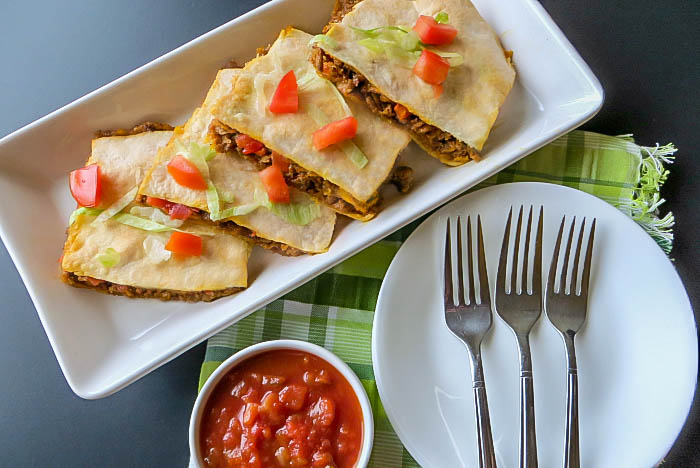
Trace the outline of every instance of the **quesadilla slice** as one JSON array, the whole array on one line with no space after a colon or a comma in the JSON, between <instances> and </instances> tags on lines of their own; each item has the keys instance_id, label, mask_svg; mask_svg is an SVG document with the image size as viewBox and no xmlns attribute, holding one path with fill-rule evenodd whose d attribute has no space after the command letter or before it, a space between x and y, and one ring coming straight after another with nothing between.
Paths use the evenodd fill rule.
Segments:
<instances>
[{"instance_id":1,"label":"quesadilla slice","mask_svg":"<svg viewBox=\"0 0 700 468\"><path fill-rule=\"evenodd\" d=\"M210 127L210 138L217 151L240 155L262 169L275 166L275 159L281 158L285 167L283 175L287 184L316 198L340 213L361 220L371 219L377 212L381 198L377 189L389 178L399 153L411 140L406 132L397 126L376 117L363 103L345 99L330 82L320 77L308 60L313 36L295 29L288 28L283 31L267 53L252 60L236 75L231 92L220 100L212 112L216 118Z\"/></svg>"},{"instance_id":2,"label":"quesadilla slice","mask_svg":"<svg viewBox=\"0 0 700 468\"><path fill-rule=\"evenodd\" d=\"M137 200L137 189L159 150L171 139L173 132L158 124L145 124L128 131L100 132L102 136L93 140L91 155L85 167L72 172L70 179L71 192L81 206L72 214L61 263L63 280L70 285L128 297L157 298L163 300L209 301L238 292L247 286L247 264L250 248L246 241L208 222L195 219L173 219L154 208L140 205Z\"/></svg>"},{"instance_id":3,"label":"quesadilla slice","mask_svg":"<svg viewBox=\"0 0 700 468\"><path fill-rule=\"evenodd\" d=\"M244 159L218 153L212 149L207 141L208 128L212 120L211 108L223 96L230 92L234 77L239 73L239 69L224 69L219 72L201 108L197 109L183 128L177 129L171 141L159 153L155 163L141 185L140 194L147 197L146 202L152 204L156 200L164 200L189 207L193 212L193 216L214 221L221 226L265 248L287 256L326 252L331 241L336 219L335 212L303 192L283 186L288 189L286 202L273 200L263 175L254 164ZM188 185L188 181L175 178L180 176L173 166L178 162L184 164L183 160L193 162L201 178L200 185Z\"/></svg>"},{"instance_id":4,"label":"quesadilla slice","mask_svg":"<svg viewBox=\"0 0 700 468\"><path fill-rule=\"evenodd\" d=\"M360 96L373 112L403 127L426 152L448 165L459 165L471 160L477 160L504 101L513 86L515 74L511 61L512 53L504 51L496 35L468 0L362 0L346 13L345 2L336 7L336 14L345 14L339 22L328 25L325 35L319 36L311 59L317 70L334 83L343 94Z\"/></svg>"}]
</instances>

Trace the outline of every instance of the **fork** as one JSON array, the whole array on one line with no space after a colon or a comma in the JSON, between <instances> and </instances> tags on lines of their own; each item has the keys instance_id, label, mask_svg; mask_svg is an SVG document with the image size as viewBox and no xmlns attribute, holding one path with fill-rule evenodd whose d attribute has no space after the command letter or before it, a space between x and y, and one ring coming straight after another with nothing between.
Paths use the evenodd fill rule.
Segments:
<instances>
[{"instance_id":1,"label":"fork","mask_svg":"<svg viewBox=\"0 0 700 468\"><path fill-rule=\"evenodd\" d=\"M538 464L535 423L534 392L531 354L529 340L530 331L541 315L542 307L542 256L543 210L541 206L534 246L533 269L531 278L532 290L528 292L528 272L530 245L532 234L533 208L530 208L525 236L520 286L519 292L517 279L519 260L519 250L524 208L521 205L518 217L511 266L510 292L506 292L506 274L513 209L510 210L504 234L500 259L498 268L495 301L496 311L514 333L518 345L520 361L520 446L519 455L520 467L536 468Z\"/></svg>"},{"instance_id":2,"label":"fork","mask_svg":"<svg viewBox=\"0 0 700 468\"><path fill-rule=\"evenodd\" d=\"M463 263L461 218L457 217L457 267L458 279L457 290L458 294L456 303L453 295L450 225L450 218L447 222L444 268L444 297L445 319L449 330L465 344L470 356L474 396L475 401L479 462L481 468L495 468L496 464L481 356L481 342L492 325L492 315L490 303L490 293L485 258L481 219L477 216L478 269L475 276L473 259L471 217L467 217L467 226L468 278L469 282L468 301L464 291L464 267ZM480 303L476 301L474 279L476 275L479 282Z\"/></svg>"},{"instance_id":3,"label":"fork","mask_svg":"<svg viewBox=\"0 0 700 468\"><path fill-rule=\"evenodd\" d=\"M569 275L569 261L576 221L574 216L569 232L559 283L559 291L555 290L555 284L561 247L561 243L566 221L566 215L562 220L555 246L547 284L545 309L547 317L563 338L567 355L567 411L564 468L580 468L578 406L578 390L577 367L574 342L575 336L584 323L586 316L589 281L596 223L595 217L591 226L579 288L578 283L579 264L585 229L586 218L582 222L576 246L573 268Z\"/></svg>"}]
</instances>

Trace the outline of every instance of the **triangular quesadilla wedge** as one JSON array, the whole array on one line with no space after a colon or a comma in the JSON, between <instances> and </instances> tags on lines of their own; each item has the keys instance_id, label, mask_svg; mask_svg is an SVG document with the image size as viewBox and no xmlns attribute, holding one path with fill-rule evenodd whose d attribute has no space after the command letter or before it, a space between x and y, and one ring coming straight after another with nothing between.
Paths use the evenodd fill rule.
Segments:
<instances>
[{"instance_id":1,"label":"triangular quesadilla wedge","mask_svg":"<svg viewBox=\"0 0 700 468\"><path fill-rule=\"evenodd\" d=\"M210 128L210 137L217 151L239 154L262 168L273 165L275 155L281 155L291 163L284 177L289 185L303 191L330 206L338 212L356 219L367 220L376 215L381 199L378 189L390 176L398 155L411 140L406 132L399 127L377 117L361 102L345 99L329 81L320 77L309 61L313 36L291 27L282 31L267 53L252 60L236 76L231 93L221 99L213 110L216 120ZM273 102L292 71L298 106L294 110L283 113L273 107ZM344 122L354 122L354 128L341 141L325 142L316 139L324 130ZM246 144L247 138L262 146L256 151L251 151Z\"/></svg>"},{"instance_id":2,"label":"triangular quesadilla wedge","mask_svg":"<svg viewBox=\"0 0 700 468\"><path fill-rule=\"evenodd\" d=\"M247 286L247 264L250 248L248 242L208 222L194 219L174 220L155 208L142 206L136 200L138 187L160 149L171 139L173 132L163 130L147 131L164 127L155 125L142 126L130 131L101 132L104 136L92 140L92 152L85 168L99 168L98 202L90 208L78 208L72 215L61 263L63 280L72 286L88 288L107 293L132 297L157 298L163 300L209 301L238 292ZM77 187L71 179L71 189L75 197L81 198ZM182 239L185 240L186 251L182 251Z\"/></svg>"},{"instance_id":3,"label":"triangular quesadilla wedge","mask_svg":"<svg viewBox=\"0 0 700 468\"><path fill-rule=\"evenodd\" d=\"M477 160L504 101L513 85L516 74L511 62L512 53L503 49L496 35L469 0L361 0L348 13L344 2L336 6L335 15L345 14L340 22L329 24L325 35L318 37L311 60L319 72L334 83L343 94L360 96L373 112L402 126L426 152L448 165L459 165L471 160Z\"/></svg>"},{"instance_id":4,"label":"triangular quesadilla wedge","mask_svg":"<svg viewBox=\"0 0 700 468\"><path fill-rule=\"evenodd\" d=\"M303 192L289 188L289 203L274 203L270 201L258 170L254 164L242 158L217 153L210 146L207 140L208 129L212 120L211 108L223 96L230 92L235 75L239 73L239 69L221 69L201 108L195 111L184 127L176 129L173 138L159 153L156 161L140 187L140 194L147 197L160 199L194 208L194 216L211 220L260 246L288 256L326 252L331 241L336 219L335 212ZM173 161L182 157L195 162L207 185L205 189L194 189L183 185L171 175Z\"/></svg>"}]
</instances>

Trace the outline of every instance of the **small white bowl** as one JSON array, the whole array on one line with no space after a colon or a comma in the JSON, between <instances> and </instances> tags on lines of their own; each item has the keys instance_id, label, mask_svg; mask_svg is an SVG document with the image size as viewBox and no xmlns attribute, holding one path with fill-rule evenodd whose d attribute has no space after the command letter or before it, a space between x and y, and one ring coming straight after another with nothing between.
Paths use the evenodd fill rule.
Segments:
<instances>
[{"instance_id":1,"label":"small white bowl","mask_svg":"<svg viewBox=\"0 0 700 468\"><path fill-rule=\"evenodd\" d=\"M232 369L245 360L261 353L273 350L284 349L292 349L306 352L325 360L339 371L351 385L357 397L361 407L363 418L363 435L362 444L356 467L363 468L367 466L370 458L373 442L374 430L372 410L369 399L359 379L349 366L334 354L322 347L311 343L295 340L275 340L256 344L243 349L231 356L216 369L205 383L195 402L190 420L189 433L189 444L191 456L191 466L203 467L202 458L200 451L199 436L201 417L210 395L222 378Z\"/></svg>"}]
</instances>

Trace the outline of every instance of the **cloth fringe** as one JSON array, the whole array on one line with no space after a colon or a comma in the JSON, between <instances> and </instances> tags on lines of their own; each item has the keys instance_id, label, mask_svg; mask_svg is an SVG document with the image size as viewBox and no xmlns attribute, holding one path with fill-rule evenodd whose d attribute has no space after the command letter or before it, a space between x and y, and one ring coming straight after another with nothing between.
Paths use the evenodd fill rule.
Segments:
<instances>
[{"instance_id":1,"label":"cloth fringe","mask_svg":"<svg viewBox=\"0 0 700 468\"><path fill-rule=\"evenodd\" d=\"M673 244L675 219L673 213L669 212L661 216L659 208L665 201L660 194L661 188L668 178L669 172L666 166L674 162L677 149L672 142L662 146L657 143L654 147L638 146L641 159L640 164L639 182L634 191L634 196L630 201L616 203L617 207L632 218L656 241L666 254L670 254ZM633 136L630 134L617 136L628 141L634 142Z\"/></svg>"}]
</instances>

